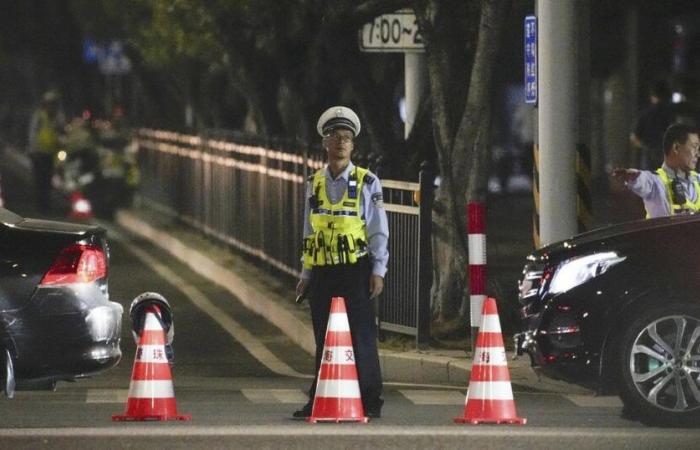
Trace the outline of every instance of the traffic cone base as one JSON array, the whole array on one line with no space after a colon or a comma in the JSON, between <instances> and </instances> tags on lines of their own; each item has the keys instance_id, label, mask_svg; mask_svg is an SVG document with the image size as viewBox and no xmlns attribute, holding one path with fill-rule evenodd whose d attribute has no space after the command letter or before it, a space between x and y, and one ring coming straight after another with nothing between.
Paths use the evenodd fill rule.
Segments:
<instances>
[{"instance_id":1,"label":"traffic cone base","mask_svg":"<svg viewBox=\"0 0 700 450\"><path fill-rule=\"evenodd\" d=\"M112 421L160 421L177 420L184 421L191 420L191 415L187 414L183 415L177 414L177 410L176 403L174 398L166 399L153 399L142 398L130 400L130 407L137 411L155 410L160 412L160 414L146 415L148 414L134 416L128 415L112 415Z\"/></svg>"},{"instance_id":2,"label":"traffic cone base","mask_svg":"<svg viewBox=\"0 0 700 450\"><path fill-rule=\"evenodd\" d=\"M307 422L313 423L324 422L332 422L336 423L345 422L352 422L367 423L370 419L364 416L363 407L361 401L351 404L345 399L331 398L323 399L323 406L319 407L314 407L313 411L313 415L307 418Z\"/></svg>"},{"instance_id":3,"label":"traffic cone base","mask_svg":"<svg viewBox=\"0 0 700 450\"><path fill-rule=\"evenodd\" d=\"M327 422L354 422L367 423L370 419L365 416L360 392L348 319L344 299L335 296L332 300L322 359L318 374L316 392L313 403L311 416L306 419L308 423Z\"/></svg>"},{"instance_id":4,"label":"traffic cone base","mask_svg":"<svg viewBox=\"0 0 700 450\"><path fill-rule=\"evenodd\" d=\"M526 419L517 416L507 364L507 359L503 342L496 304L494 298L487 298L483 305L481 324L477 338L466 401L463 416L454 418L454 423L471 424L515 424L522 425L526 423Z\"/></svg>"},{"instance_id":5,"label":"traffic cone base","mask_svg":"<svg viewBox=\"0 0 700 450\"><path fill-rule=\"evenodd\" d=\"M528 419L517 417L513 400L469 400L464 417L454 417L454 423L483 424L525 424Z\"/></svg>"},{"instance_id":6,"label":"traffic cone base","mask_svg":"<svg viewBox=\"0 0 700 450\"><path fill-rule=\"evenodd\" d=\"M126 409L126 413L112 416L112 421L139 421L156 420L160 421L173 420L191 420L191 415L178 414L174 392L170 367L165 350L165 334L160 322L156 316L160 312L156 306L150 306L146 311L146 316L143 330L139 338L139 343L133 368Z\"/></svg>"}]
</instances>

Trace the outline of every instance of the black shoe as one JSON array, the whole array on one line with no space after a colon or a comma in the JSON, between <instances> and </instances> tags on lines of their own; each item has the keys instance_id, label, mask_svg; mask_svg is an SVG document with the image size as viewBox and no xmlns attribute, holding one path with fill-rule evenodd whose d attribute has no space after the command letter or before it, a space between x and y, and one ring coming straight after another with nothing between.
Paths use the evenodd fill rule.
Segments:
<instances>
[{"instance_id":1,"label":"black shoe","mask_svg":"<svg viewBox=\"0 0 700 450\"><path fill-rule=\"evenodd\" d=\"M367 404L364 409L365 411L365 415L370 418L381 418L381 410L384 402L381 398L377 400Z\"/></svg>"},{"instance_id":2,"label":"black shoe","mask_svg":"<svg viewBox=\"0 0 700 450\"><path fill-rule=\"evenodd\" d=\"M366 408L365 413L366 417L373 419L376 419L381 418L381 407L376 407L372 408Z\"/></svg>"},{"instance_id":3,"label":"black shoe","mask_svg":"<svg viewBox=\"0 0 700 450\"><path fill-rule=\"evenodd\" d=\"M311 416L312 408L312 404L306 404L300 409L294 412L292 416L293 418L300 419L306 418Z\"/></svg>"}]
</instances>

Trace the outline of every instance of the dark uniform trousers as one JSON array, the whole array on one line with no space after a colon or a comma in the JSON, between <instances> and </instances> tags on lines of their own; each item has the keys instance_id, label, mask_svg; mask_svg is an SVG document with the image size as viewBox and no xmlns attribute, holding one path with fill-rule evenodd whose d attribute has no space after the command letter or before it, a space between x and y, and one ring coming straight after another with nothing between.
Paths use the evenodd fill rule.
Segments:
<instances>
[{"instance_id":1,"label":"dark uniform trousers","mask_svg":"<svg viewBox=\"0 0 700 450\"><path fill-rule=\"evenodd\" d=\"M314 399L318 374L321 363L332 297L344 297L354 349L360 389L364 408L381 408L382 381L377 346L377 328L375 318L374 300L370 299L369 284L371 273L371 265L369 257L362 257L354 264L319 266L312 268L309 295L309 299L316 345L316 375L309 391L310 401Z\"/></svg>"},{"instance_id":2,"label":"dark uniform trousers","mask_svg":"<svg viewBox=\"0 0 700 450\"><path fill-rule=\"evenodd\" d=\"M53 155L47 152L43 152L39 151L32 154L33 171L37 201L38 206L41 212L46 212L50 210L51 204L51 189L52 191L51 181L53 173Z\"/></svg>"}]
</instances>

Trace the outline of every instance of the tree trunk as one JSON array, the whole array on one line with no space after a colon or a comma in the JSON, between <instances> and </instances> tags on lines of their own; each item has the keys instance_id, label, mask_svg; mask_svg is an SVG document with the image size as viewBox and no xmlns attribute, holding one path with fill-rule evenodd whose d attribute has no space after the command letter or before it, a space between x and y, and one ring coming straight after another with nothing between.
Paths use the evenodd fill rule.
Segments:
<instances>
[{"instance_id":1,"label":"tree trunk","mask_svg":"<svg viewBox=\"0 0 700 450\"><path fill-rule=\"evenodd\" d=\"M433 265L434 269L433 284L431 292L433 314L441 322L447 322L459 317L460 301L466 291L467 282L465 271L465 262L463 244L460 240L460 234L456 232L454 222L453 207L448 205L452 202L445 186L441 185L437 193L434 204L433 219ZM442 301L442 299L455 299L455 301Z\"/></svg>"},{"instance_id":2,"label":"tree trunk","mask_svg":"<svg viewBox=\"0 0 700 450\"><path fill-rule=\"evenodd\" d=\"M482 0L479 18L478 38L468 84L468 93L460 109L450 90L449 80L456 74L450 69L458 63L449 47L455 43L442 34L448 33L440 23L450 11L438 0L417 2L417 10L428 48L428 68L433 105L433 125L441 177L441 182L437 195L433 217L436 232L434 236L434 264L435 270L432 297L434 315L441 321L465 320L468 313L468 298L466 268L468 253L466 234L466 202L471 201L485 201L488 161L490 142L489 136L493 82L493 75L503 29L512 0ZM458 118L451 111L462 111Z\"/></svg>"}]
</instances>

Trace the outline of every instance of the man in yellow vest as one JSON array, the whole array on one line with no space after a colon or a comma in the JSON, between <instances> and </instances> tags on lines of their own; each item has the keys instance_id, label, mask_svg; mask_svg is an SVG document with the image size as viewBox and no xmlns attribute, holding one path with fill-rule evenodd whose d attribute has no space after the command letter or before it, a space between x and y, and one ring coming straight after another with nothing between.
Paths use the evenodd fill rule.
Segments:
<instances>
[{"instance_id":1,"label":"man in yellow vest","mask_svg":"<svg viewBox=\"0 0 700 450\"><path fill-rule=\"evenodd\" d=\"M643 199L648 218L660 217L678 214L697 213L700 209L700 180L695 169L697 163L700 144L700 140L697 129L689 125L677 123L668 127L663 138L664 160L662 167L653 172L644 170L617 168L613 170L613 176L625 182L628 189Z\"/></svg>"},{"instance_id":2,"label":"man in yellow vest","mask_svg":"<svg viewBox=\"0 0 700 450\"><path fill-rule=\"evenodd\" d=\"M309 300L316 345L316 374L320 367L332 296L340 296L345 298L361 395L366 416L373 418L380 418L382 405L382 383L377 346L377 331L373 301L383 290L388 258L387 244L389 233L386 213L384 209L381 184L378 178L368 170L354 165L351 160L355 137L359 134L361 126L358 116L348 107L336 106L325 111L318 120L317 129L328 158L328 164L308 179L306 194L302 275L297 287L297 294L306 296ZM296 418L310 417L316 386L315 378L309 392L309 402L292 415Z\"/></svg>"},{"instance_id":3,"label":"man in yellow vest","mask_svg":"<svg viewBox=\"0 0 700 450\"><path fill-rule=\"evenodd\" d=\"M35 186L39 209L44 212L50 210L51 181L55 156L59 149L61 140L65 125L65 119L59 107L60 96L57 91L51 90L43 94L41 105L32 115L29 130L29 151L33 166Z\"/></svg>"}]
</instances>

